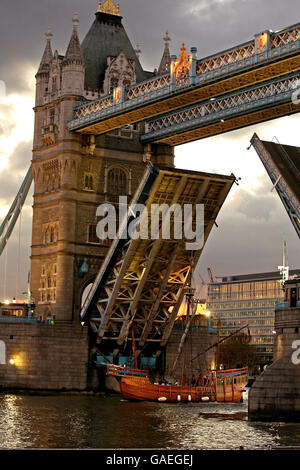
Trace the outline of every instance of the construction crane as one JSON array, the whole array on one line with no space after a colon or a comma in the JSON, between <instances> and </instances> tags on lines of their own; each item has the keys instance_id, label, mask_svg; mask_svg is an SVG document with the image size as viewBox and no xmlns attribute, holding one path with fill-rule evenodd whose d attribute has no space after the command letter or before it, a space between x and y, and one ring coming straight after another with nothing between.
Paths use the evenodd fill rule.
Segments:
<instances>
[{"instance_id":1,"label":"construction crane","mask_svg":"<svg viewBox=\"0 0 300 470\"><path fill-rule=\"evenodd\" d=\"M19 216L28 194L32 181L32 164L30 167L18 192L18 193L13 202L8 213L2 223L0 227L0 256L1 256L5 248L8 241L17 221Z\"/></svg>"},{"instance_id":2,"label":"construction crane","mask_svg":"<svg viewBox=\"0 0 300 470\"><path fill-rule=\"evenodd\" d=\"M214 276L211 268L209 267L207 268L210 281L209 283L211 284L216 282L216 279L223 279L222 277L218 276Z\"/></svg>"},{"instance_id":3,"label":"construction crane","mask_svg":"<svg viewBox=\"0 0 300 470\"><path fill-rule=\"evenodd\" d=\"M211 284L215 282L213 275L212 270L209 266L207 269L210 281Z\"/></svg>"}]
</instances>

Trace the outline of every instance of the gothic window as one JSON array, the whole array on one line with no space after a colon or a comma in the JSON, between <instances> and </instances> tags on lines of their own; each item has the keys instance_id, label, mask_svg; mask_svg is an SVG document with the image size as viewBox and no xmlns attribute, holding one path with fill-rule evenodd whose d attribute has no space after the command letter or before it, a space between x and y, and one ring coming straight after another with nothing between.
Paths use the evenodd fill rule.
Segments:
<instances>
[{"instance_id":1,"label":"gothic window","mask_svg":"<svg viewBox=\"0 0 300 470\"><path fill-rule=\"evenodd\" d=\"M57 78L56 76L52 78L52 91L56 91L57 89Z\"/></svg>"},{"instance_id":2,"label":"gothic window","mask_svg":"<svg viewBox=\"0 0 300 470\"><path fill-rule=\"evenodd\" d=\"M50 303L56 302L56 283L57 285L56 277L57 271L56 264L52 264L47 266L47 270L44 265L42 268L42 272L40 284L40 299L39 303L52 302Z\"/></svg>"},{"instance_id":3,"label":"gothic window","mask_svg":"<svg viewBox=\"0 0 300 470\"><path fill-rule=\"evenodd\" d=\"M50 161L50 162L43 164L43 190L46 192L58 190L60 187L60 180L61 174L59 161L55 160Z\"/></svg>"},{"instance_id":4,"label":"gothic window","mask_svg":"<svg viewBox=\"0 0 300 470\"><path fill-rule=\"evenodd\" d=\"M108 193L113 194L122 195L126 195L127 193L127 177L125 171L119 168L113 168L108 172L107 179L107 185Z\"/></svg>"},{"instance_id":5,"label":"gothic window","mask_svg":"<svg viewBox=\"0 0 300 470\"><path fill-rule=\"evenodd\" d=\"M55 110L53 107L51 110L50 108L49 115L49 122L50 124L54 124L55 120Z\"/></svg>"},{"instance_id":6,"label":"gothic window","mask_svg":"<svg viewBox=\"0 0 300 470\"><path fill-rule=\"evenodd\" d=\"M58 239L59 231L59 226L58 222L54 222L56 223L46 224L43 227L43 240L45 245L55 243L57 243Z\"/></svg>"},{"instance_id":7,"label":"gothic window","mask_svg":"<svg viewBox=\"0 0 300 470\"><path fill-rule=\"evenodd\" d=\"M50 243L54 243L55 239L54 231L54 227L51 227L50 234Z\"/></svg>"},{"instance_id":8,"label":"gothic window","mask_svg":"<svg viewBox=\"0 0 300 470\"><path fill-rule=\"evenodd\" d=\"M84 189L89 191L93 191L94 189L94 176L89 173L85 173L84 176Z\"/></svg>"}]
</instances>

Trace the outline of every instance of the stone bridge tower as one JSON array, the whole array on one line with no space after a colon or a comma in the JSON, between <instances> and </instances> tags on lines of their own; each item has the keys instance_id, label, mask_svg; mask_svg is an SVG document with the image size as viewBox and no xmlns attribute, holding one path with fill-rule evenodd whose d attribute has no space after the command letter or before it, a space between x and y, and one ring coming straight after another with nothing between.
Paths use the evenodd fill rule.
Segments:
<instances>
[{"instance_id":1,"label":"stone bridge tower","mask_svg":"<svg viewBox=\"0 0 300 470\"><path fill-rule=\"evenodd\" d=\"M72 35L65 56L52 51L50 29L46 35L46 46L36 78L35 128L34 133L33 160L34 190L32 246L31 261L31 288L36 306L35 315L43 319L51 318L58 322L77 322L83 291L93 280L107 252L108 244L98 239L96 235L96 207L104 201L116 203L119 195L132 196L144 171L149 149L145 151L139 139L143 124L128 127L103 136L90 136L69 132L67 124L73 117L73 110L76 105L110 94L114 88L122 84L127 87L151 77L153 73L144 71L123 26L118 7L109 0L100 4L95 19L81 46L78 35L78 15L74 14ZM152 147L152 162L173 166L173 150L168 147Z\"/></svg>"}]
</instances>

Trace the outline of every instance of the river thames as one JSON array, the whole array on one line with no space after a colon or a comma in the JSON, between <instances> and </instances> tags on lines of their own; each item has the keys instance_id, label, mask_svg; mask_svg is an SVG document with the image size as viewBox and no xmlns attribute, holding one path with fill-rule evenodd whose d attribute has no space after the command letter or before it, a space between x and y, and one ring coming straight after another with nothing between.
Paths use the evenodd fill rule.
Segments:
<instances>
[{"instance_id":1,"label":"river thames","mask_svg":"<svg viewBox=\"0 0 300 470\"><path fill-rule=\"evenodd\" d=\"M247 417L247 398L244 403L232 404L165 404L145 402L138 403L123 401L119 395L98 396L92 395L17 395L4 393L0 395L0 449L119 449L156 449L238 449L242 446L246 449L265 449L300 445L300 423L266 423L248 422Z\"/></svg>"}]
</instances>

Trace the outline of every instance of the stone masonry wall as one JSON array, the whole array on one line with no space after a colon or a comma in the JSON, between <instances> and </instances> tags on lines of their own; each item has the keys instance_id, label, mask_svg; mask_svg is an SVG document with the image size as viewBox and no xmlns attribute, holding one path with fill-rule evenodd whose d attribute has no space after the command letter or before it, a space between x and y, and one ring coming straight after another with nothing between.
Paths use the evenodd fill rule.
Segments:
<instances>
[{"instance_id":1,"label":"stone masonry wall","mask_svg":"<svg viewBox=\"0 0 300 470\"><path fill-rule=\"evenodd\" d=\"M64 390L84 390L87 386L88 356L88 336L87 329L77 325L57 325L0 323L0 343L2 353L0 359L0 389ZM9 363L13 360L14 364Z\"/></svg>"},{"instance_id":2,"label":"stone masonry wall","mask_svg":"<svg viewBox=\"0 0 300 470\"><path fill-rule=\"evenodd\" d=\"M250 420L289 421L299 421L300 417L300 365L295 362L292 357L297 351L293 348L293 344L296 340L300 342L300 308L286 308L275 312L275 328L276 332L274 354L274 362L260 375L251 388L249 393L248 410Z\"/></svg>"}]
</instances>

